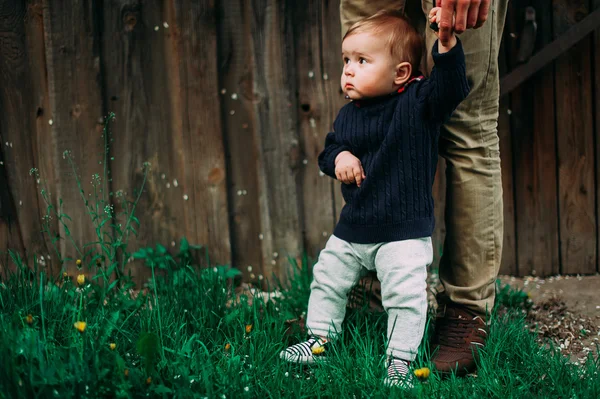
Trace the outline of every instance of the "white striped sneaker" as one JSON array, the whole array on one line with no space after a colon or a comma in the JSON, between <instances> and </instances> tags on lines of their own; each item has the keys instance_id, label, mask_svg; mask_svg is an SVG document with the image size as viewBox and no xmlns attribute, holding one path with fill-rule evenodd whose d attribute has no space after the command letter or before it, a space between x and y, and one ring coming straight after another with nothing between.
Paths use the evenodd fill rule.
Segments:
<instances>
[{"instance_id":1,"label":"white striped sneaker","mask_svg":"<svg viewBox=\"0 0 600 399\"><path fill-rule=\"evenodd\" d=\"M409 373L409 367L410 363L404 360L390 356L388 356L387 361L387 373L384 379L384 385L391 387L393 386L408 389L414 388L414 382L413 377L411 373Z\"/></svg>"},{"instance_id":2,"label":"white striped sneaker","mask_svg":"<svg viewBox=\"0 0 600 399\"><path fill-rule=\"evenodd\" d=\"M329 341L316 337L310 337L308 340L288 347L280 352L280 358L289 362L303 364L312 364L319 361L322 362L327 360L327 352L330 344Z\"/></svg>"}]
</instances>

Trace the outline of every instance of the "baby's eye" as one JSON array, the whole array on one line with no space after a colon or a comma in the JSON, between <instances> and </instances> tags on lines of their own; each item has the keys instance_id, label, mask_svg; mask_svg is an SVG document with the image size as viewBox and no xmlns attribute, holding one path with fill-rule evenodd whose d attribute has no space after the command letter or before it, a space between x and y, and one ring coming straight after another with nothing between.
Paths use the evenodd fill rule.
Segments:
<instances>
[{"instance_id":1,"label":"baby's eye","mask_svg":"<svg viewBox=\"0 0 600 399\"><path fill-rule=\"evenodd\" d=\"M349 60L349 58L345 57L343 58L344 64L348 64Z\"/></svg>"},{"instance_id":2,"label":"baby's eye","mask_svg":"<svg viewBox=\"0 0 600 399\"><path fill-rule=\"evenodd\" d=\"M360 59L359 57L359 63L361 64L365 64L367 62L366 59L365 59L361 57Z\"/></svg>"}]
</instances>

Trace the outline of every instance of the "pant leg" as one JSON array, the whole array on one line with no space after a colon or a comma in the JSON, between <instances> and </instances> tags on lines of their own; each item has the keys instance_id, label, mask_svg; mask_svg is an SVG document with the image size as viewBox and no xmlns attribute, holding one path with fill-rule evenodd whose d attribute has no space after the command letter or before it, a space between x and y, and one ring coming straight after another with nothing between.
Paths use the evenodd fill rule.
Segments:
<instances>
[{"instance_id":1,"label":"pant leg","mask_svg":"<svg viewBox=\"0 0 600 399\"><path fill-rule=\"evenodd\" d=\"M503 234L503 208L501 171L497 125L499 106L499 87L498 54L509 0L492 0L489 18L480 29L471 29L460 35L465 52L467 77L471 86L471 93L459 106L449 121L442 130L440 140L440 155L446 159L446 174L447 182L445 215L446 235L440 267L440 279L444 287L441 299L464 305L482 315L493 308L495 296L495 281L500 268ZM425 29L428 52L427 68L432 68L431 49L437 37L430 29ZM433 5L431 0L422 0L423 10L426 16Z\"/></svg>"},{"instance_id":2,"label":"pant leg","mask_svg":"<svg viewBox=\"0 0 600 399\"><path fill-rule=\"evenodd\" d=\"M378 277L381 282L382 302L384 308L388 314L388 337L389 341L387 354L395 356L408 361L414 360L424 333L427 315L427 294L426 290L427 268L433 261L433 251L431 237L400 241L382 244L377 251L375 257L375 265Z\"/></svg>"},{"instance_id":3,"label":"pant leg","mask_svg":"<svg viewBox=\"0 0 600 399\"><path fill-rule=\"evenodd\" d=\"M313 280L311 284L311 292L308 306L306 327L314 335L335 337L341 330L341 326L345 316L349 292L359 279L362 267L362 263L351 244L332 235L328 241L325 248L320 252L318 260L313 269Z\"/></svg>"},{"instance_id":4,"label":"pant leg","mask_svg":"<svg viewBox=\"0 0 600 399\"><path fill-rule=\"evenodd\" d=\"M340 13L342 32L342 37L353 24L361 19L368 17L383 9L391 9L403 11L406 0L340 0Z\"/></svg>"}]
</instances>

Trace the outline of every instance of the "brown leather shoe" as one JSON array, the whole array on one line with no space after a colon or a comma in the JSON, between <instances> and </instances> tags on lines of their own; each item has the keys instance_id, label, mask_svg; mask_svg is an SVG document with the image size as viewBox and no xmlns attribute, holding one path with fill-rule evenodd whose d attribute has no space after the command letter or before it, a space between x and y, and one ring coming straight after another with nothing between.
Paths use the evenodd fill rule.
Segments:
<instances>
[{"instance_id":1,"label":"brown leather shoe","mask_svg":"<svg viewBox=\"0 0 600 399\"><path fill-rule=\"evenodd\" d=\"M488 333L487 326L483 319L475 313L456 305L450 304L445 306L445 311L437 317L433 341L435 353L432 360L437 370L443 373L449 373L454 372L459 376L474 372L476 368L476 359L479 354L479 350L483 349Z\"/></svg>"}]
</instances>

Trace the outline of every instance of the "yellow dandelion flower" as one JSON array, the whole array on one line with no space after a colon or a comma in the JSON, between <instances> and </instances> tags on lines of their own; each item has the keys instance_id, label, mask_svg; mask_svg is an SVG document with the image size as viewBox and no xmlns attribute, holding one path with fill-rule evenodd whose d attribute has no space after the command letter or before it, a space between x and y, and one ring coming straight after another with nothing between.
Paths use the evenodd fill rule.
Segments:
<instances>
[{"instance_id":1,"label":"yellow dandelion flower","mask_svg":"<svg viewBox=\"0 0 600 399\"><path fill-rule=\"evenodd\" d=\"M152 380L151 377L148 377L146 380L146 384L149 384L147 385L151 384Z\"/></svg>"},{"instance_id":2,"label":"yellow dandelion flower","mask_svg":"<svg viewBox=\"0 0 600 399\"><path fill-rule=\"evenodd\" d=\"M414 374L417 378L422 379L426 379L429 377L430 373L430 369L426 367L422 368L421 368L414 370Z\"/></svg>"},{"instance_id":3,"label":"yellow dandelion flower","mask_svg":"<svg viewBox=\"0 0 600 399\"><path fill-rule=\"evenodd\" d=\"M245 332L248 334L252 331L253 325L251 324L249 324L245 326Z\"/></svg>"},{"instance_id":4,"label":"yellow dandelion flower","mask_svg":"<svg viewBox=\"0 0 600 399\"><path fill-rule=\"evenodd\" d=\"M319 346L311 349L312 353L312 354L317 355L321 354L325 351L325 347L323 346Z\"/></svg>"},{"instance_id":5,"label":"yellow dandelion flower","mask_svg":"<svg viewBox=\"0 0 600 399\"><path fill-rule=\"evenodd\" d=\"M231 345L230 343L226 343L224 349L226 350L224 351L229 351L231 349Z\"/></svg>"},{"instance_id":6,"label":"yellow dandelion flower","mask_svg":"<svg viewBox=\"0 0 600 399\"><path fill-rule=\"evenodd\" d=\"M30 314L29 313L26 317L26 322L31 325L33 322L33 316Z\"/></svg>"},{"instance_id":7,"label":"yellow dandelion flower","mask_svg":"<svg viewBox=\"0 0 600 399\"><path fill-rule=\"evenodd\" d=\"M85 282L85 275L83 274L79 274L77 278L77 282L79 285L83 285Z\"/></svg>"},{"instance_id":8,"label":"yellow dandelion flower","mask_svg":"<svg viewBox=\"0 0 600 399\"><path fill-rule=\"evenodd\" d=\"M110 343L109 346L111 350L115 350L116 346L116 344L114 343Z\"/></svg>"},{"instance_id":9,"label":"yellow dandelion flower","mask_svg":"<svg viewBox=\"0 0 600 399\"><path fill-rule=\"evenodd\" d=\"M63 272L63 276L64 278L68 277L68 273L67 272Z\"/></svg>"},{"instance_id":10,"label":"yellow dandelion flower","mask_svg":"<svg viewBox=\"0 0 600 399\"><path fill-rule=\"evenodd\" d=\"M85 330L87 326L87 323L83 321L79 321L75 323L74 322L74 326L79 332L83 333Z\"/></svg>"},{"instance_id":11,"label":"yellow dandelion flower","mask_svg":"<svg viewBox=\"0 0 600 399\"><path fill-rule=\"evenodd\" d=\"M81 259L77 259L76 262L76 264L79 268L82 264L82 263Z\"/></svg>"},{"instance_id":12,"label":"yellow dandelion flower","mask_svg":"<svg viewBox=\"0 0 600 399\"><path fill-rule=\"evenodd\" d=\"M126 369L124 371L124 376L127 377L129 376L129 371L130 370Z\"/></svg>"}]
</instances>

